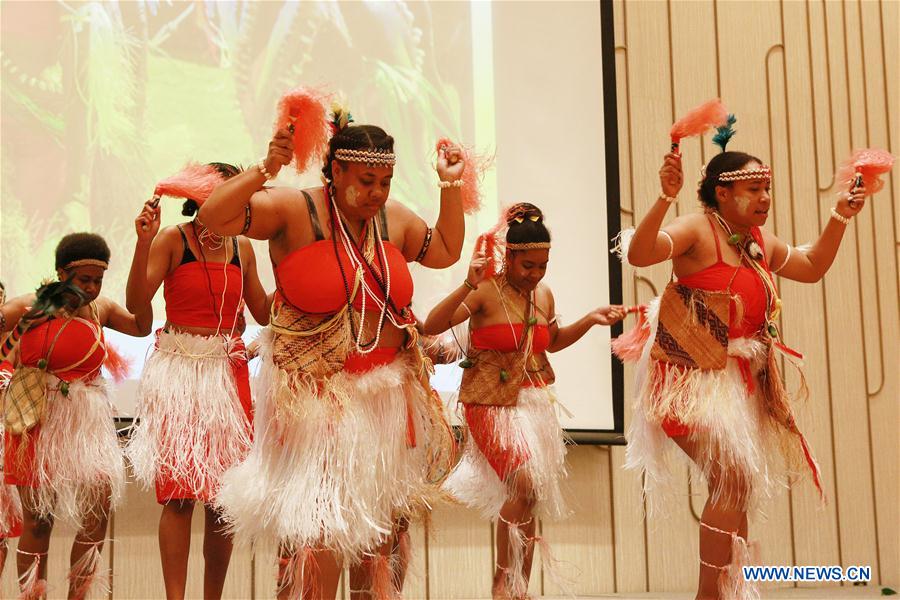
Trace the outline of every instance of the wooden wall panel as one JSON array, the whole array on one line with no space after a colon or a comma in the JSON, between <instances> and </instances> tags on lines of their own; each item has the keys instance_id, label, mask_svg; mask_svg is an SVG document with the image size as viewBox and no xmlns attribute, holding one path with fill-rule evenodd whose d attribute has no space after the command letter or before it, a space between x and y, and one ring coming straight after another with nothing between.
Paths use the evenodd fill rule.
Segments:
<instances>
[{"instance_id":1,"label":"wooden wall panel","mask_svg":"<svg viewBox=\"0 0 900 600\"><path fill-rule=\"evenodd\" d=\"M494 559L492 526L486 521L482 520L476 512L458 505L443 504L436 507L432 515L428 552L428 573L430 598L490 598Z\"/></svg>"},{"instance_id":2,"label":"wooden wall panel","mask_svg":"<svg viewBox=\"0 0 900 600\"><path fill-rule=\"evenodd\" d=\"M585 446L570 448L568 456L569 479L564 489L574 517L557 523L542 522L542 534L549 543L554 556L561 561L560 569L563 575L573 578L574 585L556 586L544 572L538 592L551 596L564 596L568 590L578 595L583 595L613 592L615 587L615 576L613 542L613 532L610 526L612 512L609 467L609 448Z\"/></svg>"}]
</instances>

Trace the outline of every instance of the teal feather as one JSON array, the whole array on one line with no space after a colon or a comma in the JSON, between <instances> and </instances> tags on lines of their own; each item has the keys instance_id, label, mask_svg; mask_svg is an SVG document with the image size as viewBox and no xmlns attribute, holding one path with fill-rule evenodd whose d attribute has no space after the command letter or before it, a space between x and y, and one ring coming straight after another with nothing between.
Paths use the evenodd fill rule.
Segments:
<instances>
[{"instance_id":1,"label":"teal feather","mask_svg":"<svg viewBox=\"0 0 900 600\"><path fill-rule=\"evenodd\" d=\"M726 147L732 137L737 131L732 127L736 122L736 118L734 114L729 114L725 125L716 128L717 133L713 136L712 141L715 145L719 146L723 152L726 151Z\"/></svg>"}]
</instances>

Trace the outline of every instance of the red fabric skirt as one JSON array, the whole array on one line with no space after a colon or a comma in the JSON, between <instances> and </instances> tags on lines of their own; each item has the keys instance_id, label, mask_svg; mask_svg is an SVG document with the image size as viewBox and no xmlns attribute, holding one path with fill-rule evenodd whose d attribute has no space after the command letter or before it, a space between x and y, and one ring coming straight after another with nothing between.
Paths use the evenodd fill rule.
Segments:
<instances>
[{"instance_id":1,"label":"red fabric skirt","mask_svg":"<svg viewBox=\"0 0 900 600\"><path fill-rule=\"evenodd\" d=\"M248 361L241 359L231 359L231 365L239 400L252 431L253 419L253 408L249 377L249 368ZM171 477L163 474L157 477L155 486L157 501L161 505L173 500L199 500L206 503L211 501L212 497L199 497L190 490Z\"/></svg>"}]
</instances>

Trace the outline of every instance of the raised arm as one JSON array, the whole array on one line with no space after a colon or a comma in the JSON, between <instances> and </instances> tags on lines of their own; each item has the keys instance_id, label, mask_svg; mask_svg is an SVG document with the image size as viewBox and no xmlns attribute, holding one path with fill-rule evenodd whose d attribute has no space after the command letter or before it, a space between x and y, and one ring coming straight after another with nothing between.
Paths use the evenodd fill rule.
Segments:
<instances>
[{"instance_id":1,"label":"raised arm","mask_svg":"<svg viewBox=\"0 0 900 600\"><path fill-rule=\"evenodd\" d=\"M865 203L865 188L858 188L850 192L846 192L840 195L831 217L817 240L807 249L792 248L769 232L763 229L764 240L766 247L771 249L771 258L769 262L773 272L788 279L806 283L814 283L822 279L833 263L847 226L839 217L849 220L861 211ZM836 212L838 217L833 216Z\"/></svg>"},{"instance_id":2,"label":"raised arm","mask_svg":"<svg viewBox=\"0 0 900 600\"><path fill-rule=\"evenodd\" d=\"M627 257L629 263L634 266L641 267L649 266L681 255L689 251L695 241L692 228L678 218L662 231L661 226L666 214L673 203L682 186L683 178L680 155L672 153L666 155L659 174L662 193L638 225L630 242Z\"/></svg>"},{"instance_id":3,"label":"raised arm","mask_svg":"<svg viewBox=\"0 0 900 600\"><path fill-rule=\"evenodd\" d=\"M281 196L276 188L262 188L266 181L275 177L283 166L290 163L293 153L290 131L281 128L270 142L267 157L258 164L229 179L217 187L201 207L198 217L209 230L217 234L233 236L242 234L254 239L268 240L277 236L285 225L278 209L278 200Z\"/></svg>"},{"instance_id":4,"label":"raised arm","mask_svg":"<svg viewBox=\"0 0 900 600\"><path fill-rule=\"evenodd\" d=\"M484 273L486 261L484 252L476 250L466 277L463 283L451 292L448 296L432 309L422 327L423 332L427 335L437 335L463 322L481 310L484 287L488 285L484 280Z\"/></svg>"},{"instance_id":5,"label":"raised arm","mask_svg":"<svg viewBox=\"0 0 900 600\"><path fill-rule=\"evenodd\" d=\"M438 153L437 170L442 185L440 193L440 209L437 221L429 236L425 221L410 211L404 218L404 233L403 252L409 261L418 261L424 266L432 268L444 268L455 264L460 257L465 234L465 222L462 204L461 188L450 184L460 180L463 175L465 165L460 148L453 147L448 149L441 148Z\"/></svg>"},{"instance_id":6,"label":"raised arm","mask_svg":"<svg viewBox=\"0 0 900 600\"><path fill-rule=\"evenodd\" d=\"M158 201L150 200L144 204L142 211L135 220L135 227L137 238L134 253L126 287L126 308L132 314L148 312L152 323L152 300L162 282L170 270L171 256L171 239L175 228L169 228L159 235L161 212Z\"/></svg>"}]
</instances>

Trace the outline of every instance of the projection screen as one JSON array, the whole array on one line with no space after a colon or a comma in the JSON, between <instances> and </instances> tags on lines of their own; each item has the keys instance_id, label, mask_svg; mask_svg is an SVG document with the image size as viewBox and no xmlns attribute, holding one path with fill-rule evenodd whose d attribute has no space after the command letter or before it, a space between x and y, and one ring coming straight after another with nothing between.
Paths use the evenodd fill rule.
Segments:
<instances>
[{"instance_id":1,"label":"projection screen","mask_svg":"<svg viewBox=\"0 0 900 600\"><path fill-rule=\"evenodd\" d=\"M412 265L416 286L414 310L421 317L464 277L476 236L496 222L501 206L524 200L542 207L554 239L546 282L553 288L560 321L568 324L592 309L621 299L620 270L607 248L619 225L612 31L609 2L270 2L3 3L2 14L2 187L0 194L0 276L12 296L32 291L43 278L53 276L53 248L61 236L72 231L94 231L106 237L114 253L102 293L122 303L135 236L132 222L158 180L177 171L188 160L253 165L266 151L279 95L296 85L313 85L329 91L348 105L357 122L380 124L395 137L398 160L391 194L433 223L439 203L433 148L437 138L449 135L496 157L483 182L485 206L468 220L462 261L440 272ZM577 440L607 439L622 431L622 375L609 356L610 328L595 327L579 344L552 356L565 426ZM117 387L118 410L124 418L132 415L141 367L154 338L134 339L110 332L108 338L133 361L130 378ZM440 365L432 382L452 409L460 368ZM310 186L320 183L316 169L301 175L284 168L277 185ZM275 287L265 245L255 241L259 271L267 291ZM182 222L179 200L163 200L163 225ZM154 300L155 327L165 323L161 291Z\"/></svg>"}]
</instances>

